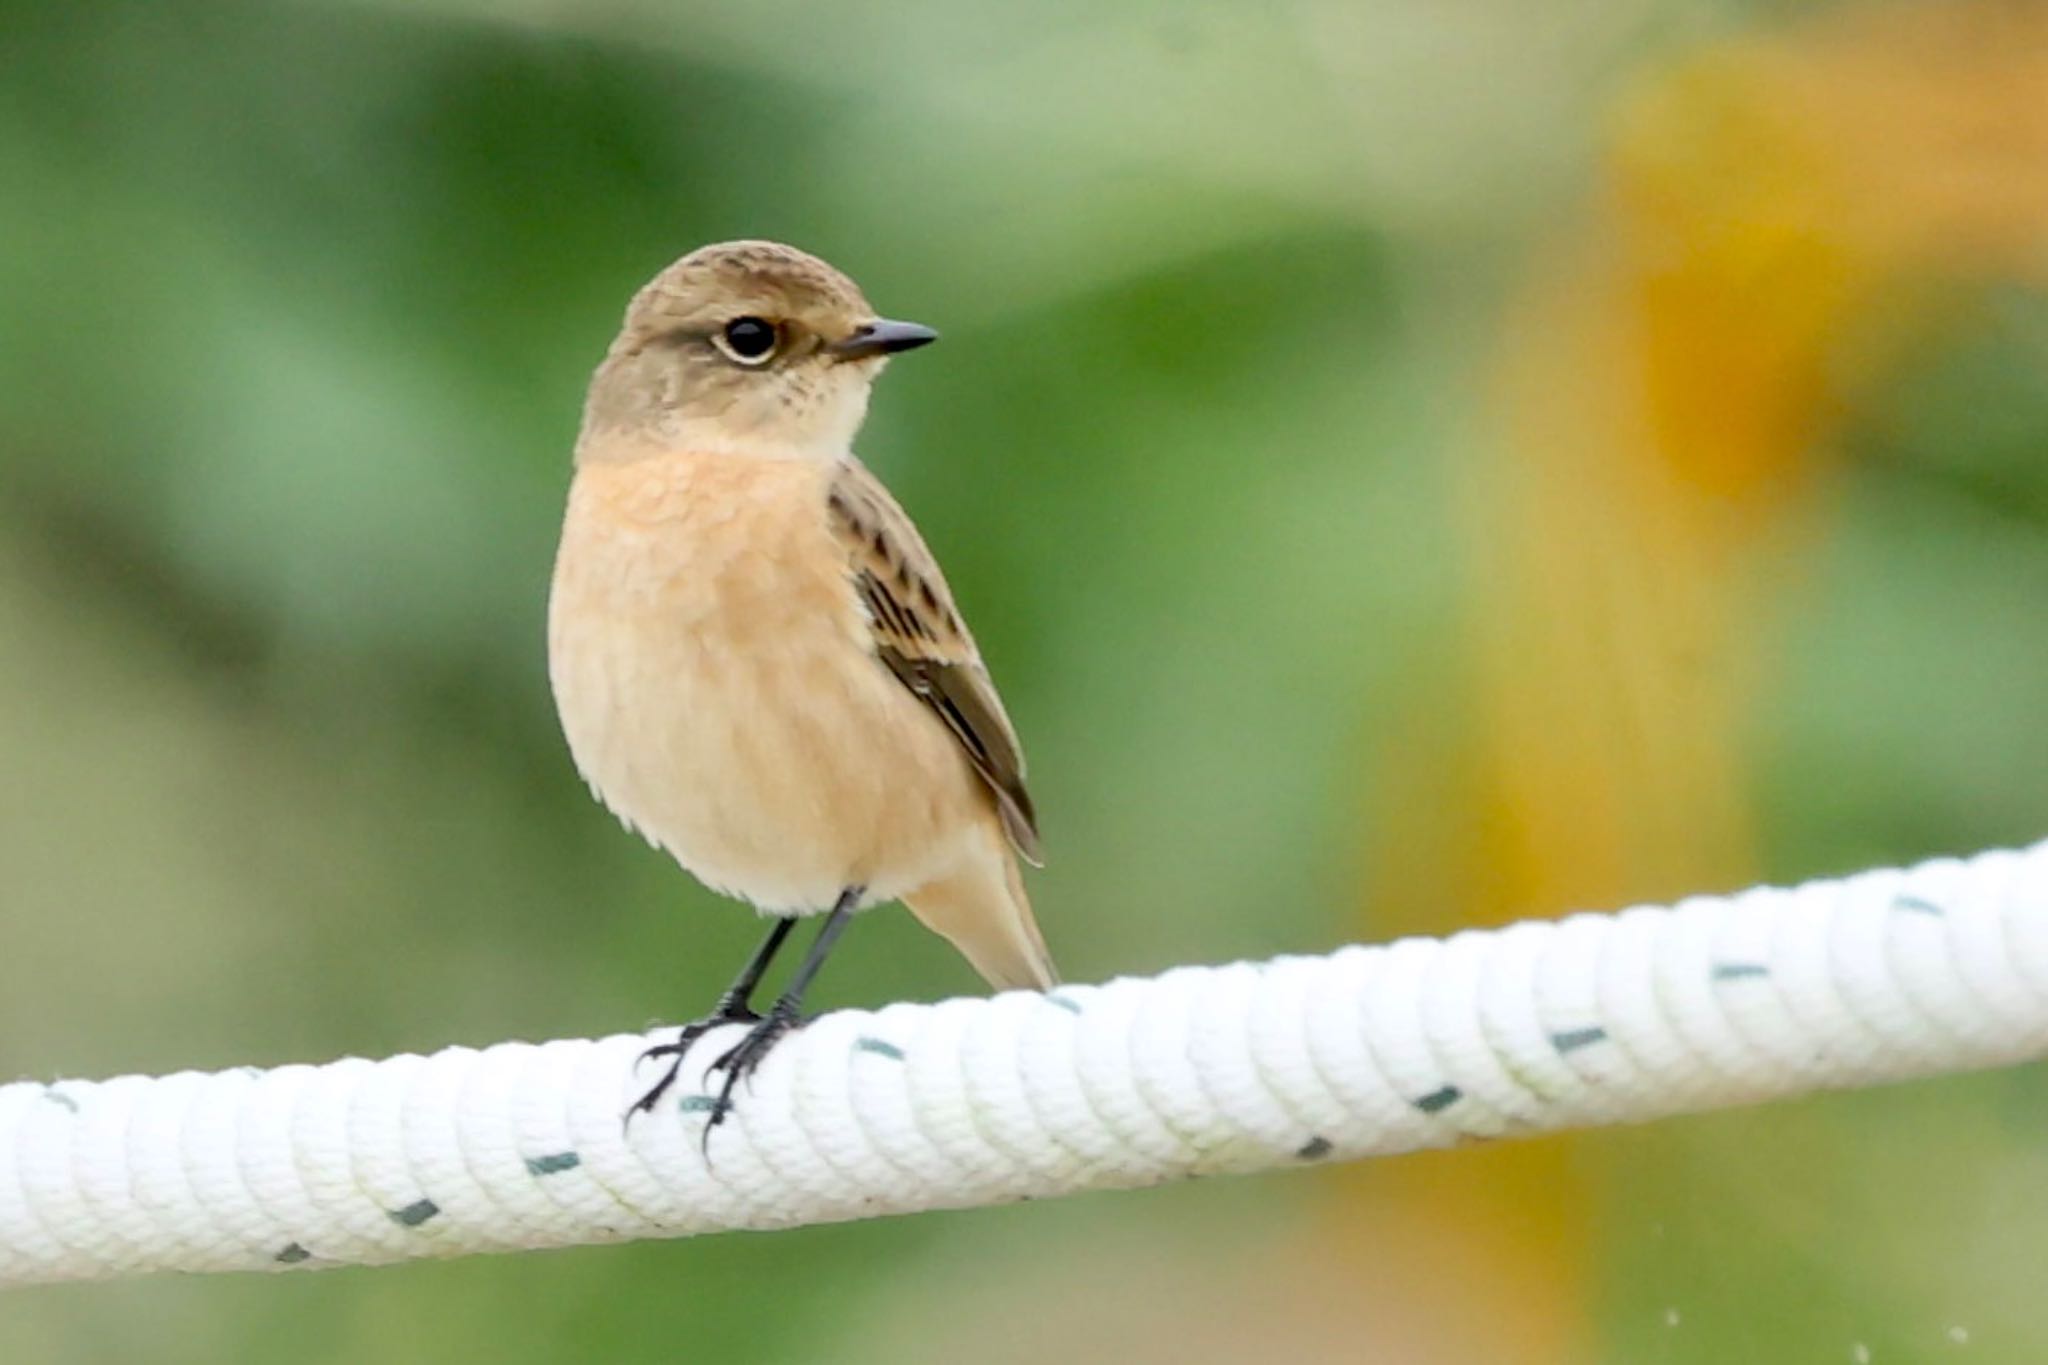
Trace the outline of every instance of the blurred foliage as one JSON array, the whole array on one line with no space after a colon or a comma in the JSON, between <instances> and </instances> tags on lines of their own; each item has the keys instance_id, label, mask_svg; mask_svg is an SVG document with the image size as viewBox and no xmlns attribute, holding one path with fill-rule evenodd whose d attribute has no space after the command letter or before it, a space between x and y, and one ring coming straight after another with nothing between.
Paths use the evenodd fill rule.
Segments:
<instances>
[{"instance_id":1,"label":"blurred foliage","mask_svg":"<svg viewBox=\"0 0 2048 1365\"><path fill-rule=\"evenodd\" d=\"M582 384L634 286L693 244L744 234L793 240L849 270L883 309L940 326L945 344L891 368L861 444L945 561L1028 744L1052 861L1032 887L1063 970L1082 979L2027 841L2048 833L2048 260L2047 29L2024 4L1854 6L1802 18L1696 0L1484 4L752 5L0 0L0 826L0 1074L97 1076L610 1031L702 1009L750 946L756 926L617 829L572 775L545 694L541 609ZM35 1291L0 1302L0 1359L12 1361L819 1361L1306 1359L1679 1361L1923 1359L1967 1341L1979 1362L2048 1354L2030 1254L2044 1220L2040 1080L2025 1071L1481 1153L851 1227L305 1277L164 1281ZM820 986L825 1005L975 989L948 947L886 910L862 920Z\"/></svg>"}]
</instances>

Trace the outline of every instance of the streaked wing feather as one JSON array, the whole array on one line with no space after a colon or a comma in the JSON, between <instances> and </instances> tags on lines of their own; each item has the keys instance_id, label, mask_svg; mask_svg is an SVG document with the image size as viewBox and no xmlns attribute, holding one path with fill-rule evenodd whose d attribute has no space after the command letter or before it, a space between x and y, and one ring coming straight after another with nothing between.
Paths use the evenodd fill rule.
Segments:
<instances>
[{"instance_id":1,"label":"streaked wing feather","mask_svg":"<svg viewBox=\"0 0 2048 1365\"><path fill-rule=\"evenodd\" d=\"M832 528L847 551L855 589L868 617L879 661L950 728L974 768L993 792L1007 834L1021 856L1035 865L1041 861L1035 809L1025 785L1025 764L1015 731L933 556L901 507L865 467L850 459L836 475L828 501Z\"/></svg>"}]
</instances>

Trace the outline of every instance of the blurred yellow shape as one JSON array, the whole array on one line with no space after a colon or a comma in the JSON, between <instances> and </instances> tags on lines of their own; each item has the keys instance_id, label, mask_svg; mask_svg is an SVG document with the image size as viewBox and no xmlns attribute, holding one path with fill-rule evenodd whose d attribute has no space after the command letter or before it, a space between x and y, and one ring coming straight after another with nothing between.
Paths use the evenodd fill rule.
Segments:
<instances>
[{"instance_id":1,"label":"blurred yellow shape","mask_svg":"<svg viewBox=\"0 0 2048 1365\"><path fill-rule=\"evenodd\" d=\"M1585 215L1536 264L1507 315L1492 409L1461 493L1475 575L1474 676L1424 699L1408 746L1384 772L1400 820L1381 834L1366 928L1374 935L1657 899L1747 882L1755 873L1741 740L1746 699L1763 654L1762 550L1810 540L1826 512L1813 484L1855 394L1878 381L1898 339L1938 322L1941 297L1969 278L2048 279L2048 6L2009 3L1928 4L1845 11L1779 36L1731 42L1656 75L1620 109L1609 157ZM1432 1281L1455 1274L1467 1309L1493 1326L1492 1354L1417 1357L1545 1362L1589 1359L1586 1274L1592 1194L1562 1141L1338 1174L1322 1238L1359 1270L1411 1280L1417 1304L1441 1298ZM1481 724L1442 714L1461 685L1477 700ZM1388 907L1432 907L1390 924Z\"/></svg>"}]
</instances>

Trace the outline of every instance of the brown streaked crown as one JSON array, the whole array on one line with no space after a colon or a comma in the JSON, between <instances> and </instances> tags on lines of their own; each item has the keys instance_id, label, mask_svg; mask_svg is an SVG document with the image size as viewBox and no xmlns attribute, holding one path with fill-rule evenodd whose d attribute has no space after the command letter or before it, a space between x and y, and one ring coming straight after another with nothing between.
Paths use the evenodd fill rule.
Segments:
<instances>
[{"instance_id":1,"label":"brown streaked crown","mask_svg":"<svg viewBox=\"0 0 2048 1365\"><path fill-rule=\"evenodd\" d=\"M653 278L631 301L615 349L630 348L680 328L709 329L742 315L760 315L776 321L795 320L817 330L842 334L875 314L859 288L850 278L823 260L793 247L765 240L742 240L706 245L682 257Z\"/></svg>"}]
</instances>

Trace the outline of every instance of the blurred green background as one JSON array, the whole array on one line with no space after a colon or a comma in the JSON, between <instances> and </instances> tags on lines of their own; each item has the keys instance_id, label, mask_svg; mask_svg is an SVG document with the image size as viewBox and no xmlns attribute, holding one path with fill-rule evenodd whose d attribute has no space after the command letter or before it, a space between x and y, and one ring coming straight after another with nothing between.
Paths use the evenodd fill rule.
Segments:
<instances>
[{"instance_id":1,"label":"blurred green background","mask_svg":"<svg viewBox=\"0 0 2048 1365\"><path fill-rule=\"evenodd\" d=\"M1031 887L1063 971L1078 980L1852 869L2048 836L2048 20L2021 3L1759 6L1688 0L1058 4L301 3L0 0L0 1076L103 1076L608 1032L697 1013L727 981L758 928L616 827L572 774L545 689L542 604L583 384L635 286L690 246L736 235L789 239L849 270L883 311L938 325L945 343L891 368L860 446L944 560L1027 743L1051 861ZM37 1362L1357 1360L1698 1362L2048 1358L2037 1251L2048 1220L2048 1089L2028 1070L1496 1149L868 1225L304 1276L59 1287L0 1298L0 1361ZM952 951L891 909L862 920L819 987L824 1006L978 990Z\"/></svg>"}]
</instances>

